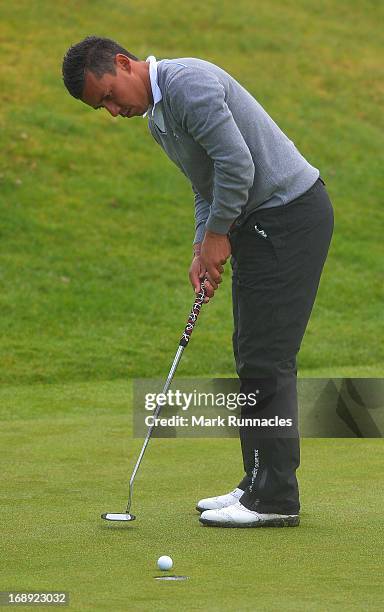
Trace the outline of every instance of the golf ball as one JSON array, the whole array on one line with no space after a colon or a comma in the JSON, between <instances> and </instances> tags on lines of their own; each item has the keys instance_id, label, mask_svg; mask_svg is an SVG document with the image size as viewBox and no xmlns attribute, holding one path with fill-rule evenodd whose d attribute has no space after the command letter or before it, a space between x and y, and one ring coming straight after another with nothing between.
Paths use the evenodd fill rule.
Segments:
<instances>
[{"instance_id":1,"label":"golf ball","mask_svg":"<svg viewBox=\"0 0 384 612\"><path fill-rule=\"evenodd\" d=\"M172 558L166 555L163 555L158 559L157 564L159 569L162 570L169 570L172 568L173 564Z\"/></svg>"}]
</instances>

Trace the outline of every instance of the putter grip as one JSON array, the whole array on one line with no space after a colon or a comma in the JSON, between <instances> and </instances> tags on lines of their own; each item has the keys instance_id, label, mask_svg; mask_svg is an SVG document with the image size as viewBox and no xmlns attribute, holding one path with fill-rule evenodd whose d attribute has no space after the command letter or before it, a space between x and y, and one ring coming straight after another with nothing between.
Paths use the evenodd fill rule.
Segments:
<instances>
[{"instance_id":1,"label":"putter grip","mask_svg":"<svg viewBox=\"0 0 384 612\"><path fill-rule=\"evenodd\" d=\"M197 295L190 313L188 319L185 329L179 343L179 347L180 346L186 347L188 343L194 328L203 303L204 303L205 291L204 280L201 284L200 292Z\"/></svg>"}]
</instances>

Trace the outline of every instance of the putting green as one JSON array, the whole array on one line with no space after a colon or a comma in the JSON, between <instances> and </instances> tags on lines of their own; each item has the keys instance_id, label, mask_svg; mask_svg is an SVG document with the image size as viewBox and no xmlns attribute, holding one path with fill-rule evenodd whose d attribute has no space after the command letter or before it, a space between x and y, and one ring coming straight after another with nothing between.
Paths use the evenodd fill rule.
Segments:
<instances>
[{"instance_id":1,"label":"putting green","mask_svg":"<svg viewBox=\"0 0 384 612\"><path fill-rule=\"evenodd\" d=\"M298 529L221 529L201 527L194 507L197 498L223 492L234 485L241 474L238 440L206 440L152 439L136 483L133 508L138 520L126 525L109 524L100 519L101 512L125 510L129 476L142 441L131 437L131 425L127 407L129 383L110 383L5 388L1 392L2 498L3 530L1 590L69 590L72 610L165 610L174 609L197 610L378 610L382 608L382 566L379 560L382 552L382 440L347 439L304 439L302 445L302 465L299 472L302 496L302 523ZM171 555L175 567L165 575L187 575L185 582L157 581L156 559L163 554Z\"/></svg>"}]
</instances>

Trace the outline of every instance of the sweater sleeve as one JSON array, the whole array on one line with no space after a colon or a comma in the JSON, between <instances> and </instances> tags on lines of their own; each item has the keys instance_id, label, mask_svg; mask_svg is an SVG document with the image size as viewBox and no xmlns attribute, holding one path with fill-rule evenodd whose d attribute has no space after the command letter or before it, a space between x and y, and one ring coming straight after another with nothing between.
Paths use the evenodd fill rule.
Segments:
<instances>
[{"instance_id":1,"label":"sweater sleeve","mask_svg":"<svg viewBox=\"0 0 384 612\"><path fill-rule=\"evenodd\" d=\"M192 184L193 193L194 191L195 209L195 236L193 244L200 243L204 240L205 228L207 220L209 216L210 210L210 206L202 196L198 192Z\"/></svg>"},{"instance_id":2,"label":"sweater sleeve","mask_svg":"<svg viewBox=\"0 0 384 612\"><path fill-rule=\"evenodd\" d=\"M215 233L226 234L233 222L239 215L247 202L249 191L253 183L255 170L251 153L226 103L224 87L218 79L207 71L194 68L187 68L175 75L168 85L166 94L174 117L181 127L185 131L204 148L214 164L213 201L205 228Z\"/></svg>"}]
</instances>

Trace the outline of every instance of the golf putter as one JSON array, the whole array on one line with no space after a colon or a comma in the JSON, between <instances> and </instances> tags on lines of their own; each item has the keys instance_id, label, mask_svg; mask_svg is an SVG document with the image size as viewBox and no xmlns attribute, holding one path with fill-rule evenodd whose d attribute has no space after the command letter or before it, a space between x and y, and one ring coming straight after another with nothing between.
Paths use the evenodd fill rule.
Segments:
<instances>
[{"instance_id":1,"label":"golf putter","mask_svg":"<svg viewBox=\"0 0 384 612\"><path fill-rule=\"evenodd\" d=\"M206 293L203 279L201 286L200 291L197 295L190 313L175 356L162 392L163 394L167 393L185 348L188 344L202 306ZM149 428L138 458L132 473L129 484L129 496L127 506L125 513L103 513L100 518L111 521L131 521L135 520L136 516L130 513L132 501L134 480L136 476L155 425L152 424ZM157 404L153 415L153 424L158 416L161 410L161 404Z\"/></svg>"}]
</instances>

